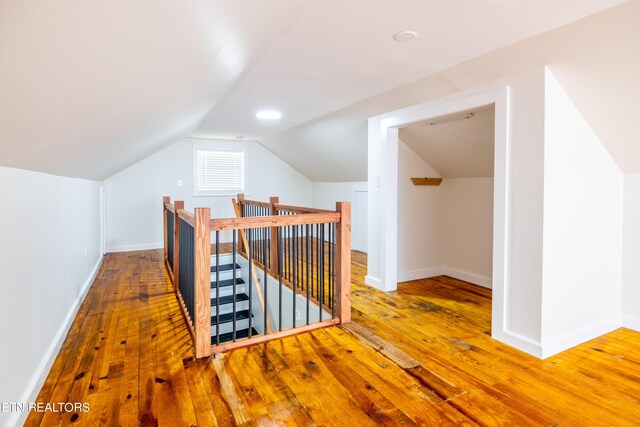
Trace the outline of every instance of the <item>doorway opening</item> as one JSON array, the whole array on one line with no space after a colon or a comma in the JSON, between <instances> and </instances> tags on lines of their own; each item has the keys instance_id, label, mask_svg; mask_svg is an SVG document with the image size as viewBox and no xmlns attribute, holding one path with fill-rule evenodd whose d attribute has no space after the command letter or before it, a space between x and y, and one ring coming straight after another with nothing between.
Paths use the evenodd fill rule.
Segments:
<instances>
[{"instance_id":1,"label":"doorway opening","mask_svg":"<svg viewBox=\"0 0 640 427\"><path fill-rule=\"evenodd\" d=\"M470 111L494 105L494 151L492 256L491 281L492 288L491 297L492 302L491 319L492 337L504 341L506 334L506 297L509 287L507 280L507 262L509 234L509 190L508 186L509 160L509 86L503 86L483 92L471 91L455 94L445 98L386 113L369 119L369 187L377 190L369 195L369 254L368 273L365 279L366 283L388 292L397 289L398 278L398 233L399 139L400 129L412 124Z\"/></svg>"},{"instance_id":2,"label":"doorway opening","mask_svg":"<svg viewBox=\"0 0 640 427\"><path fill-rule=\"evenodd\" d=\"M493 261L493 202L494 168L495 107L491 104L469 110L429 119L399 127L398 146L398 244L397 261L399 282L444 275L485 287L491 288Z\"/></svg>"}]
</instances>

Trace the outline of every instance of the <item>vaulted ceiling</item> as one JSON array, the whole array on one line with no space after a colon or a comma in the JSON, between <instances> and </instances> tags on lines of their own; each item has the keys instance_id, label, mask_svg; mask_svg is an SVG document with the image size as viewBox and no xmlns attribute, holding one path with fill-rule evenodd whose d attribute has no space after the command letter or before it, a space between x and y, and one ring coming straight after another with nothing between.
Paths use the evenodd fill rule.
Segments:
<instances>
[{"instance_id":1,"label":"vaulted ceiling","mask_svg":"<svg viewBox=\"0 0 640 427\"><path fill-rule=\"evenodd\" d=\"M617 0L516 1L512 0L410 0L399 2L388 0L274 0L248 1L226 0L174 2L169 0L23 1L1 1L0 5L0 165L101 180L186 135L229 138L239 135L258 140L313 180L358 180L366 178L366 116L403 106L419 93L405 98L372 96L438 73L451 67L621 3ZM255 120L255 111L267 107L281 110L284 118L272 124ZM393 42L392 34L404 30L418 31L418 39L408 43Z\"/></svg>"}]
</instances>

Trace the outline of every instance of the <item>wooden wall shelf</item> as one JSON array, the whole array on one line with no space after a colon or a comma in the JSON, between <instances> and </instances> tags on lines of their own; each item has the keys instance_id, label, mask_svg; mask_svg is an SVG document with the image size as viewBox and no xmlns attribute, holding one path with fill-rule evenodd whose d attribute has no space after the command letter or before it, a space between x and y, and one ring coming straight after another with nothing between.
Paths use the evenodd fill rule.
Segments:
<instances>
[{"instance_id":1,"label":"wooden wall shelf","mask_svg":"<svg viewBox=\"0 0 640 427\"><path fill-rule=\"evenodd\" d=\"M414 185L420 185L425 186L423 185L434 186L438 186L442 183L443 179L441 178L431 178L423 177L425 178L417 177L412 177L411 180Z\"/></svg>"}]
</instances>

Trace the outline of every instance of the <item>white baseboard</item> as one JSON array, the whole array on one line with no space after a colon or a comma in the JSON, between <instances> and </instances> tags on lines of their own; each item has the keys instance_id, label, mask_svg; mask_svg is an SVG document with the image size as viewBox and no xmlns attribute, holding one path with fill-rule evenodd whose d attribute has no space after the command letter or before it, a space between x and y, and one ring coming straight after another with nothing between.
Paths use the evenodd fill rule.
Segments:
<instances>
[{"instance_id":1,"label":"white baseboard","mask_svg":"<svg viewBox=\"0 0 640 427\"><path fill-rule=\"evenodd\" d=\"M45 380L54 362L81 305L96 277L103 260L101 255L95 266L83 285L82 290L74 302L66 317L42 358L31 379L26 387L21 399L17 402L35 402ZM7 425L23 425L28 415L28 412L15 412L11 416Z\"/></svg>"},{"instance_id":2,"label":"white baseboard","mask_svg":"<svg viewBox=\"0 0 640 427\"><path fill-rule=\"evenodd\" d=\"M535 357L542 358L543 351L540 342L531 339L517 333L506 330L498 331L493 330L492 333L492 338Z\"/></svg>"},{"instance_id":3,"label":"white baseboard","mask_svg":"<svg viewBox=\"0 0 640 427\"><path fill-rule=\"evenodd\" d=\"M549 341L543 341L542 346L542 359L546 358L605 334L619 328L622 322L619 316L614 317L590 324L586 326Z\"/></svg>"},{"instance_id":4,"label":"white baseboard","mask_svg":"<svg viewBox=\"0 0 640 427\"><path fill-rule=\"evenodd\" d=\"M475 284L484 287L491 289L492 287L492 279L487 277L482 276L472 273L450 267L445 266L442 268L443 272L442 274L461 280Z\"/></svg>"},{"instance_id":5,"label":"white baseboard","mask_svg":"<svg viewBox=\"0 0 640 427\"><path fill-rule=\"evenodd\" d=\"M107 246L107 252L109 253L124 252L137 251L158 249L162 249L164 247L164 243L155 243L132 245L127 245Z\"/></svg>"},{"instance_id":6,"label":"white baseboard","mask_svg":"<svg viewBox=\"0 0 640 427\"><path fill-rule=\"evenodd\" d=\"M640 332L640 318L629 316L624 316L623 318L622 325L623 327L634 330Z\"/></svg>"},{"instance_id":7,"label":"white baseboard","mask_svg":"<svg viewBox=\"0 0 640 427\"><path fill-rule=\"evenodd\" d=\"M443 274L443 267L439 266L440 267L433 267L416 270L414 270L398 272L397 282L403 282L421 279L438 276Z\"/></svg>"},{"instance_id":8,"label":"white baseboard","mask_svg":"<svg viewBox=\"0 0 640 427\"><path fill-rule=\"evenodd\" d=\"M365 278L365 283L378 289L383 290L384 290L381 280L372 276L366 275Z\"/></svg>"},{"instance_id":9,"label":"white baseboard","mask_svg":"<svg viewBox=\"0 0 640 427\"><path fill-rule=\"evenodd\" d=\"M557 338L540 343L508 330L498 331L492 331L492 338L493 338L503 343L541 359L545 359L566 350L617 329L621 326L621 321L619 317L615 316L609 319L597 322L569 333Z\"/></svg>"}]
</instances>

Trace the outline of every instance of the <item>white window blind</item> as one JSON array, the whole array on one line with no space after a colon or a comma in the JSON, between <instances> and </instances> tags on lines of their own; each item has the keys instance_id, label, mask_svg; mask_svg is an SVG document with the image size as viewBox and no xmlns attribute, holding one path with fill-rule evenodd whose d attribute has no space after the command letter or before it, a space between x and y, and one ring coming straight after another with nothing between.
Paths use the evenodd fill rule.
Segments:
<instances>
[{"instance_id":1,"label":"white window blind","mask_svg":"<svg viewBox=\"0 0 640 427\"><path fill-rule=\"evenodd\" d=\"M198 149L196 159L196 193L200 195L233 194L244 191L244 167L245 159L244 150Z\"/></svg>"}]
</instances>

